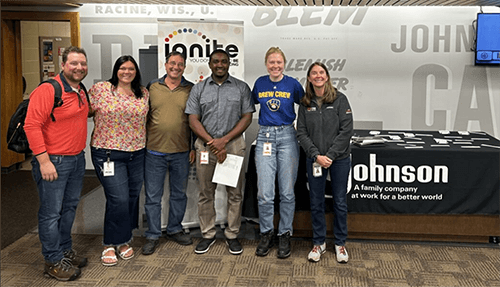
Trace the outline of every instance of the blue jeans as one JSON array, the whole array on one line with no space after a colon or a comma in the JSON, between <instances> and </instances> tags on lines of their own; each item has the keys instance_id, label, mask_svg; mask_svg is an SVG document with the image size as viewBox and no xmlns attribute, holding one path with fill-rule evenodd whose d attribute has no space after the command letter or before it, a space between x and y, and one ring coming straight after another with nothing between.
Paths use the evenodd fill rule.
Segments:
<instances>
[{"instance_id":1,"label":"blue jeans","mask_svg":"<svg viewBox=\"0 0 500 287\"><path fill-rule=\"evenodd\" d=\"M296 136L296 131L293 125L286 126L260 126L257 138L257 143L255 151L255 160L258 179L258 204L260 229L261 233L266 233L274 229L274 210L275 188L276 175L278 178L279 191L280 199L280 219L278 231L279 236L289 231L291 235L293 232L293 221L295 209L295 197L294 188L297 177L299 158L299 148ZM272 144L271 155L267 157L263 155L264 144L268 142Z\"/></svg>"},{"instance_id":2,"label":"blue jeans","mask_svg":"<svg viewBox=\"0 0 500 287\"><path fill-rule=\"evenodd\" d=\"M106 200L106 206L104 222L104 229L103 244L106 246L118 246L130 242L132 238L132 230L138 227L139 201L139 197L144 179L144 163L145 149L132 152L102 149L91 147L92 161L94 165L96 173L104 189ZM110 161L114 162L114 176L103 176L103 164L108 160L108 156Z\"/></svg>"},{"instance_id":3,"label":"blue jeans","mask_svg":"<svg viewBox=\"0 0 500 287\"><path fill-rule=\"evenodd\" d=\"M54 165L58 175L58 179L52 182L43 180L40 172L40 166L35 156L32 160L32 176L37 185L40 201L40 205L38 215L38 222L39 236L42 246L42 253L46 261L52 263L60 261L63 257L63 252L72 249L72 244L71 231L75 216L75 212L80 199L81 192L85 170L85 158L83 150L81 153L75 156L66 156L50 155L50 160Z\"/></svg>"},{"instance_id":4,"label":"blue jeans","mask_svg":"<svg viewBox=\"0 0 500 287\"><path fill-rule=\"evenodd\" d=\"M158 239L161 235L162 196L163 196L166 173L169 172L169 185L170 189L169 208L169 212L167 228L167 234L173 234L182 231L182 222L185 213L187 202L186 192L190 165L189 160L189 152L170 153L165 155L156 155L146 151L145 163L146 161L145 174L145 192L146 196L145 209L149 228L145 233L146 238L151 239Z\"/></svg>"},{"instance_id":5,"label":"blue jeans","mask_svg":"<svg viewBox=\"0 0 500 287\"><path fill-rule=\"evenodd\" d=\"M326 237L325 202L325 191L327 172L330 172L334 211L334 227L335 245L344 246L347 236L347 186L351 163L350 157L339 160L334 160L330 168L326 169L322 168L322 177L313 177L312 168L314 160L311 158L307 158L306 162L307 173L310 192L310 197L311 213L313 232L313 245L319 245L324 244Z\"/></svg>"}]
</instances>

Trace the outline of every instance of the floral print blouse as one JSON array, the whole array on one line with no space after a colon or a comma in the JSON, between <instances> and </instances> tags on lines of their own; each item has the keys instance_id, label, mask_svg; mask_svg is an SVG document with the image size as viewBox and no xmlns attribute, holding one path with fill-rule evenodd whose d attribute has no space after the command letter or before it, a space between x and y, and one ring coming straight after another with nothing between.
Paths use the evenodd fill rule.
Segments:
<instances>
[{"instance_id":1,"label":"floral print blouse","mask_svg":"<svg viewBox=\"0 0 500 287\"><path fill-rule=\"evenodd\" d=\"M146 88L142 87L143 98L137 99L134 94L124 94L120 92L109 82L98 82L89 90L90 106L93 113L94 111L94 128L91 140L91 147L124 151L136 151L145 147L146 141L146 126L147 116L149 109L149 94Z\"/></svg>"}]
</instances>

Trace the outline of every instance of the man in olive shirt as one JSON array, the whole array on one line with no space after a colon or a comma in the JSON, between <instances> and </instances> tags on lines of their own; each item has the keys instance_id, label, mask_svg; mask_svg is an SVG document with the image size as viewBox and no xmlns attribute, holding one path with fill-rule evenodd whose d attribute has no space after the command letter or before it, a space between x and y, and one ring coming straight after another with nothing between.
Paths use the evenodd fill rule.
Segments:
<instances>
[{"instance_id":1,"label":"man in olive shirt","mask_svg":"<svg viewBox=\"0 0 500 287\"><path fill-rule=\"evenodd\" d=\"M189 235L184 233L181 224L185 213L187 202L186 190L190 165L195 159L195 152L191 148L191 132L189 126L188 117L185 113L186 103L193 84L183 77L186 61L184 55L174 50L167 56L165 65L166 75L159 79L151 82L148 86L150 97L150 109L147 124L147 150L145 162L145 189L146 199L145 208L148 224L148 230L144 233L148 241L142 248L142 254L147 255L154 253L162 233L161 228L161 205L164 188L164 183L167 171L170 173L169 178L170 191L168 225L166 230L167 236L182 245L191 245L192 241Z\"/></svg>"}]
</instances>

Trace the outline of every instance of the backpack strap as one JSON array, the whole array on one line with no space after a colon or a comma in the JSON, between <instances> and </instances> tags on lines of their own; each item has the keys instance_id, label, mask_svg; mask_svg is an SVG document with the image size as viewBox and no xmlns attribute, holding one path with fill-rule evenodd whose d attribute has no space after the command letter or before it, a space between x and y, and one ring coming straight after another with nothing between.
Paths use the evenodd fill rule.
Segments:
<instances>
[{"instance_id":1,"label":"backpack strap","mask_svg":"<svg viewBox=\"0 0 500 287\"><path fill-rule=\"evenodd\" d=\"M63 102L62 97L62 90L61 86L57 80L53 79L50 79L43 81L38 85L40 85L44 83L49 83L53 86L55 91L54 96L54 105L51 112L50 116L52 120L52 121L56 121L54 116L53 114L53 110L58 107L62 106ZM84 93L85 93L88 105L90 106L90 102L88 93L86 88L83 83L80 82L79 85L81 89L83 89Z\"/></svg>"},{"instance_id":2,"label":"backpack strap","mask_svg":"<svg viewBox=\"0 0 500 287\"><path fill-rule=\"evenodd\" d=\"M53 122L54 120L55 122L55 118L53 114L53 110L57 107L58 107L62 106L63 102L62 97L62 89L60 84L54 79L47 79L49 80L42 81L39 85L39 86L45 83L50 83L54 88L55 93L54 94L54 103L50 116Z\"/></svg>"},{"instance_id":3,"label":"backpack strap","mask_svg":"<svg viewBox=\"0 0 500 287\"><path fill-rule=\"evenodd\" d=\"M88 92L85 86L81 81L79 84L79 85L82 90L83 88L83 90L85 93L88 105L89 105L89 109L90 107L90 101L89 97Z\"/></svg>"}]
</instances>

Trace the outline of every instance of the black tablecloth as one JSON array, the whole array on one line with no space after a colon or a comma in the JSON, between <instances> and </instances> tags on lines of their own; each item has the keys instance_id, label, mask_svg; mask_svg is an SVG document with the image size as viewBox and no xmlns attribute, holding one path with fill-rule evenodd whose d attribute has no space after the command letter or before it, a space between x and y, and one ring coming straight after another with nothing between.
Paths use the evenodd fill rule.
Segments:
<instances>
[{"instance_id":1,"label":"black tablecloth","mask_svg":"<svg viewBox=\"0 0 500 287\"><path fill-rule=\"evenodd\" d=\"M349 212L366 213L443 214L500 214L500 148L500 141L485 133L471 133L465 136L453 131L446 135L433 131L381 131L381 135L388 140L390 136L400 136L401 142L387 142L381 146L352 147L352 166L348 191L348 202ZM258 218L257 191L257 178L254 158L256 154L252 145L246 179L243 209L243 216L254 218ZM310 204L305 163L306 155L301 149L297 182L295 186L296 204L296 211L310 210ZM276 181L275 213L278 213L279 199L278 185ZM370 136L369 131L355 130L355 136ZM444 145L438 146L435 139L448 140L448 148ZM332 200L327 198L326 212L332 212ZM330 194L330 186L327 181L326 194Z\"/></svg>"},{"instance_id":2,"label":"black tablecloth","mask_svg":"<svg viewBox=\"0 0 500 287\"><path fill-rule=\"evenodd\" d=\"M388 142L383 147L352 147L351 187L348 196L348 204L350 212L383 213L446 214L499 214L500 199L499 195L500 181L500 148L500 141L485 133L472 133L465 135L454 132L443 134L438 132L422 131L403 132L399 131L380 131L386 140L391 136L398 136L402 139ZM369 136L368 131L357 130L355 136ZM437 144L436 139L447 142L447 144Z\"/></svg>"}]
</instances>

